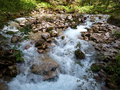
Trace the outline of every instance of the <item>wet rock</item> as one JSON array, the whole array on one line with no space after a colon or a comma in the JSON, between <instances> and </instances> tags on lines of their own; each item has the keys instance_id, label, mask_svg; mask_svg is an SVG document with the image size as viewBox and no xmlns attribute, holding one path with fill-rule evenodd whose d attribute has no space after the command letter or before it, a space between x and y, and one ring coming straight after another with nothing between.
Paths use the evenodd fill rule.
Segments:
<instances>
[{"instance_id":1,"label":"wet rock","mask_svg":"<svg viewBox=\"0 0 120 90\"><path fill-rule=\"evenodd\" d=\"M98 76L94 76L94 79L98 82L102 82L102 78L101 78Z\"/></svg>"},{"instance_id":2,"label":"wet rock","mask_svg":"<svg viewBox=\"0 0 120 90\"><path fill-rule=\"evenodd\" d=\"M91 40L97 43L100 42L106 42L104 41L108 40L108 37L107 39L103 33L92 33L90 37L90 41Z\"/></svg>"},{"instance_id":3,"label":"wet rock","mask_svg":"<svg viewBox=\"0 0 120 90\"><path fill-rule=\"evenodd\" d=\"M116 90L117 90L117 86L115 84L111 82L106 82L106 85L110 88Z\"/></svg>"},{"instance_id":4,"label":"wet rock","mask_svg":"<svg viewBox=\"0 0 120 90\"><path fill-rule=\"evenodd\" d=\"M48 38L46 41L49 43L55 40L53 36L52 38Z\"/></svg>"},{"instance_id":5,"label":"wet rock","mask_svg":"<svg viewBox=\"0 0 120 90\"><path fill-rule=\"evenodd\" d=\"M93 32L97 33L99 30L99 26L98 25L94 25L92 26Z\"/></svg>"},{"instance_id":6,"label":"wet rock","mask_svg":"<svg viewBox=\"0 0 120 90\"><path fill-rule=\"evenodd\" d=\"M50 38L50 34L46 32L47 33L42 33L41 37L46 40L46 39Z\"/></svg>"},{"instance_id":7,"label":"wet rock","mask_svg":"<svg viewBox=\"0 0 120 90\"><path fill-rule=\"evenodd\" d=\"M33 40L38 41L40 39L41 39L42 32L40 31L36 33L31 32L28 34L30 34L29 38Z\"/></svg>"},{"instance_id":8,"label":"wet rock","mask_svg":"<svg viewBox=\"0 0 120 90\"><path fill-rule=\"evenodd\" d=\"M37 52L41 54L45 52L44 50L40 49L38 49Z\"/></svg>"},{"instance_id":9,"label":"wet rock","mask_svg":"<svg viewBox=\"0 0 120 90\"><path fill-rule=\"evenodd\" d=\"M21 22L20 20L20 26L22 27L26 26L25 21L26 23L26 20L22 20Z\"/></svg>"},{"instance_id":10,"label":"wet rock","mask_svg":"<svg viewBox=\"0 0 120 90\"><path fill-rule=\"evenodd\" d=\"M97 46L94 48L99 51L103 50Z\"/></svg>"},{"instance_id":11,"label":"wet rock","mask_svg":"<svg viewBox=\"0 0 120 90\"><path fill-rule=\"evenodd\" d=\"M8 85L2 82L0 82L0 90L8 90Z\"/></svg>"},{"instance_id":12,"label":"wet rock","mask_svg":"<svg viewBox=\"0 0 120 90\"><path fill-rule=\"evenodd\" d=\"M50 30L50 34L52 37L56 37L58 35L57 31L53 30L51 32Z\"/></svg>"},{"instance_id":13,"label":"wet rock","mask_svg":"<svg viewBox=\"0 0 120 90\"><path fill-rule=\"evenodd\" d=\"M11 39L12 44L13 43L18 42L19 38L19 36L13 36Z\"/></svg>"},{"instance_id":14,"label":"wet rock","mask_svg":"<svg viewBox=\"0 0 120 90\"><path fill-rule=\"evenodd\" d=\"M16 57L14 55L15 51L13 50L4 50L0 51L0 68L1 68L12 65L16 62Z\"/></svg>"},{"instance_id":15,"label":"wet rock","mask_svg":"<svg viewBox=\"0 0 120 90\"><path fill-rule=\"evenodd\" d=\"M42 49L45 50L48 46L47 47L47 42L41 43L43 42L38 42L37 41L36 46L38 49Z\"/></svg>"},{"instance_id":16,"label":"wet rock","mask_svg":"<svg viewBox=\"0 0 120 90\"><path fill-rule=\"evenodd\" d=\"M31 46L32 45L27 45L26 44L25 49L29 49Z\"/></svg>"},{"instance_id":17,"label":"wet rock","mask_svg":"<svg viewBox=\"0 0 120 90\"><path fill-rule=\"evenodd\" d=\"M100 32L101 31L108 32L108 30L105 25L103 25L99 27Z\"/></svg>"},{"instance_id":18,"label":"wet rock","mask_svg":"<svg viewBox=\"0 0 120 90\"><path fill-rule=\"evenodd\" d=\"M9 82L15 77L12 77L4 75L4 76L3 80L7 82Z\"/></svg>"},{"instance_id":19,"label":"wet rock","mask_svg":"<svg viewBox=\"0 0 120 90\"><path fill-rule=\"evenodd\" d=\"M66 18L66 20L74 21L73 20L73 19L72 15L68 15Z\"/></svg>"},{"instance_id":20,"label":"wet rock","mask_svg":"<svg viewBox=\"0 0 120 90\"><path fill-rule=\"evenodd\" d=\"M54 27L50 27L48 28L47 28L46 32L51 32L49 31L56 29Z\"/></svg>"},{"instance_id":21,"label":"wet rock","mask_svg":"<svg viewBox=\"0 0 120 90\"><path fill-rule=\"evenodd\" d=\"M104 17L100 16L97 18L101 19Z\"/></svg>"},{"instance_id":22,"label":"wet rock","mask_svg":"<svg viewBox=\"0 0 120 90\"><path fill-rule=\"evenodd\" d=\"M36 47L41 46L45 43L45 40L43 39L39 39L35 44Z\"/></svg>"},{"instance_id":23,"label":"wet rock","mask_svg":"<svg viewBox=\"0 0 120 90\"><path fill-rule=\"evenodd\" d=\"M113 44L113 47L117 49L120 49L120 41L118 40L115 41L117 42Z\"/></svg>"},{"instance_id":24,"label":"wet rock","mask_svg":"<svg viewBox=\"0 0 120 90\"><path fill-rule=\"evenodd\" d=\"M93 31L93 29L91 28L86 28L88 32L92 33Z\"/></svg>"},{"instance_id":25,"label":"wet rock","mask_svg":"<svg viewBox=\"0 0 120 90\"><path fill-rule=\"evenodd\" d=\"M75 52L75 56L80 59L84 59L85 58L85 54L79 49L78 48Z\"/></svg>"},{"instance_id":26,"label":"wet rock","mask_svg":"<svg viewBox=\"0 0 120 90\"><path fill-rule=\"evenodd\" d=\"M83 40L83 37L82 36L78 36L78 40L79 39Z\"/></svg>"},{"instance_id":27,"label":"wet rock","mask_svg":"<svg viewBox=\"0 0 120 90\"><path fill-rule=\"evenodd\" d=\"M94 22L96 20L94 16L91 16L90 19L91 22Z\"/></svg>"},{"instance_id":28,"label":"wet rock","mask_svg":"<svg viewBox=\"0 0 120 90\"><path fill-rule=\"evenodd\" d=\"M32 73L36 74L41 75L43 76L43 80L46 80L54 77L57 76L57 75L59 71L59 67L58 63L48 56L47 54L43 54L43 57L39 57L39 61L41 62L37 63L39 62L36 63L35 61L32 67Z\"/></svg>"},{"instance_id":29,"label":"wet rock","mask_svg":"<svg viewBox=\"0 0 120 90\"><path fill-rule=\"evenodd\" d=\"M105 78L105 74L101 73L103 72L98 72L98 75L103 78Z\"/></svg>"},{"instance_id":30,"label":"wet rock","mask_svg":"<svg viewBox=\"0 0 120 90\"><path fill-rule=\"evenodd\" d=\"M0 46L0 50L2 50L2 46Z\"/></svg>"},{"instance_id":31,"label":"wet rock","mask_svg":"<svg viewBox=\"0 0 120 90\"><path fill-rule=\"evenodd\" d=\"M12 65L13 66L8 66L8 69L7 69L5 74L12 77L16 77L18 74L18 68L16 66Z\"/></svg>"}]
</instances>

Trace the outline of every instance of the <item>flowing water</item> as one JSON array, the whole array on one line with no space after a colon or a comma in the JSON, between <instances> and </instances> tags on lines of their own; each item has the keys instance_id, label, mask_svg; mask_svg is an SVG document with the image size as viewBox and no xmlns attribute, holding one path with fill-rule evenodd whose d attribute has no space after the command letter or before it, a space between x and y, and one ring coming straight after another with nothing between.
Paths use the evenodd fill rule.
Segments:
<instances>
[{"instance_id":1,"label":"flowing water","mask_svg":"<svg viewBox=\"0 0 120 90\"><path fill-rule=\"evenodd\" d=\"M24 57L24 63L22 64L18 64L18 68L20 69L20 73L10 82L8 83L9 89L10 90L101 90L101 86L105 84L103 83L96 83L95 79L93 79L94 74L91 72L90 67L94 62L94 58L92 57L95 53L94 47L89 43L83 40L78 39L77 36L82 34L79 32L88 31L84 28L89 27L94 23L89 21L91 20L88 18L84 24L85 25L80 25L76 28L78 29L73 29L69 28L63 32L63 35L65 35L65 39L63 40L61 39L62 35L55 39L56 41L55 45L54 47L50 47L50 51L46 53L49 56L59 64L60 70L60 71L56 80L48 81L42 81L43 77L40 75L33 74L30 70L33 63L33 61L37 63L39 55L40 57L44 57L44 55L40 54L36 51L38 49L34 47L34 44L29 43L32 41L26 41L22 42L20 48L18 49L22 50ZM75 46L79 43L81 44L81 49L85 54L85 59L81 60L77 59L74 54L74 51L79 48ZM6 30L10 31L14 31L14 32L18 31L16 27L17 26L12 27L8 26L5 26L3 30L3 32ZM96 22L106 20L108 16L106 15L103 16L106 17L102 20L98 19L98 17L96 17ZM32 46L28 49L24 49L25 46L27 45L29 44ZM25 18L19 18L21 19L17 19L17 20L21 20ZM5 36L7 35L5 34L1 33ZM85 16L89 16L91 15L87 15ZM12 36L8 36L6 37L10 37ZM11 47L13 47L12 45Z\"/></svg>"}]
</instances>

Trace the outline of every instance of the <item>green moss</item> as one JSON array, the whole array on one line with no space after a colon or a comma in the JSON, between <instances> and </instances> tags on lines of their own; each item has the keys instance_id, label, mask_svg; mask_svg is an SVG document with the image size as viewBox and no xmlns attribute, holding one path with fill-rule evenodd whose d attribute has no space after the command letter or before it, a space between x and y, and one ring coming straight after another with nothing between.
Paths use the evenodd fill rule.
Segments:
<instances>
[{"instance_id":1,"label":"green moss","mask_svg":"<svg viewBox=\"0 0 120 90\"><path fill-rule=\"evenodd\" d=\"M97 72L101 70L102 67L103 69L103 66L102 65L98 65L95 63L96 64L92 64L91 69L93 72Z\"/></svg>"},{"instance_id":2,"label":"green moss","mask_svg":"<svg viewBox=\"0 0 120 90\"><path fill-rule=\"evenodd\" d=\"M84 59L85 58L85 54L79 49L78 48L75 52L76 57L80 59Z\"/></svg>"}]
</instances>

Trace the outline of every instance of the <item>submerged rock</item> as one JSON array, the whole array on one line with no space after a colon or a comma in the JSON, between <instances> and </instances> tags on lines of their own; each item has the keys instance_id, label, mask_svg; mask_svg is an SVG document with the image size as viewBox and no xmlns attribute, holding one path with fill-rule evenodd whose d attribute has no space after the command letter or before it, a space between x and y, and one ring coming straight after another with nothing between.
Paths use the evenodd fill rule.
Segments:
<instances>
[{"instance_id":1,"label":"submerged rock","mask_svg":"<svg viewBox=\"0 0 120 90\"><path fill-rule=\"evenodd\" d=\"M46 54L43 54L43 57L39 57L39 62L35 63L37 62L32 62L34 63L32 67L32 73L36 74L41 75L43 76L43 80L51 79L52 78L58 75L59 70L59 66L58 63L51 58Z\"/></svg>"},{"instance_id":2,"label":"submerged rock","mask_svg":"<svg viewBox=\"0 0 120 90\"><path fill-rule=\"evenodd\" d=\"M19 40L19 36L14 36L11 38L11 42L14 43L18 41Z\"/></svg>"},{"instance_id":3,"label":"submerged rock","mask_svg":"<svg viewBox=\"0 0 120 90\"><path fill-rule=\"evenodd\" d=\"M85 58L85 54L79 49L78 48L75 52L76 57L80 59L84 59Z\"/></svg>"},{"instance_id":4,"label":"submerged rock","mask_svg":"<svg viewBox=\"0 0 120 90\"><path fill-rule=\"evenodd\" d=\"M27 45L26 44L25 49L29 49L31 46L32 45Z\"/></svg>"}]
</instances>

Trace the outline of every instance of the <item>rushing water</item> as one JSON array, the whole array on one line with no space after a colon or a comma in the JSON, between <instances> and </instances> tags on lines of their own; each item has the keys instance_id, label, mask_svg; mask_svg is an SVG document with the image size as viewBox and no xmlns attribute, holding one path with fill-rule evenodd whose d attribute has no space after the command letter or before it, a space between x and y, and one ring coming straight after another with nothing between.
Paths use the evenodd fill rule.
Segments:
<instances>
[{"instance_id":1,"label":"rushing water","mask_svg":"<svg viewBox=\"0 0 120 90\"><path fill-rule=\"evenodd\" d=\"M92 25L92 21L91 23L89 18L85 21L87 22L83 25L79 25L77 29L73 29L69 28L62 34L66 36L64 40L61 39L62 36L59 36L56 40L55 46L50 48L50 52L47 53L49 56L59 64L60 70L58 77L55 81L43 81L42 78L44 78L40 75L38 75L31 73L30 68L34 62L32 61L37 62L38 58L38 56L43 56L42 54L40 55L36 50L38 49L34 47L34 44L29 43L32 41L25 41L21 43L21 47L18 49L22 50L24 56L25 62L22 64L18 64L18 68L20 69L20 73L9 83L8 82L9 90L101 90L102 82L101 84L97 83L96 82L94 78L93 80L93 75L94 75L89 69L91 65L94 61L94 58L91 57L94 55L95 51L92 45L87 42L83 40L78 39L77 36L82 34L80 32L84 31L88 31L84 28L91 26ZM85 59L81 60L77 59L74 54L74 51L79 48L75 46L79 43L80 41L81 46L81 50L85 53ZM18 31L15 25L12 29L10 26L5 26L3 30L3 31L8 30L14 31ZM24 49L24 47L27 45L30 44L31 46L28 50ZM101 21L97 18L99 17L96 17L96 21ZM15 19L17 20L21 20L25 18L19 18L21 19ZM107 18L107 16L103 16L106 18ZM8 36L6 37L10 37L12 36ZM5 34L2 35L6 36ZM104 18L103 20L105 20Z\"/></svg>"}]
</instances>

